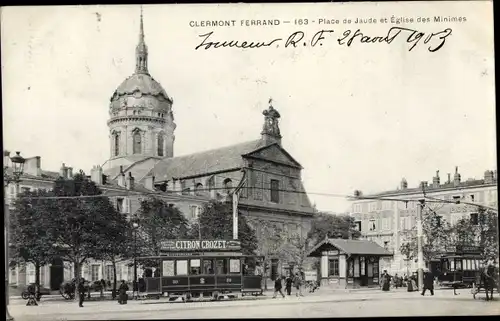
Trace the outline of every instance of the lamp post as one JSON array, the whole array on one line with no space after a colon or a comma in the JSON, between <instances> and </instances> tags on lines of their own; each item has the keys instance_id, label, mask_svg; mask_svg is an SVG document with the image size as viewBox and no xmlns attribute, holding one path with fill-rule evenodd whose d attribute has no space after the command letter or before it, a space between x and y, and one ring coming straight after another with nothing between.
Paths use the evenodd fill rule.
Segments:
<instances>
[{"instance_id":1,"label":"lamp post","mask_svg":"<svg viewBox=\"0 0 500 321\"><path fill-rule=\"evenodd\" d=\"M137 253L137 230L139 226L139 225L135 220L132 225L133 225L134 231L134 274L133 293L133 298L137 298L138 297L137 293L138 291L137 278L137 259L136 261Z\"/></svg>"},{"instance_id":2,"label":"lamp post","mask_svg":"<svg viewBox=\"0 0 500 321\"><path fill-rule=\"evenodd\" d=\"M6 320L10 321L15 319L10 315L8 310L9 300L9 293L8 289L9 285L9 238L10 216L10 209L8 204L5 204L4 221L4 232L5 237L4 241L5 253L5 288L6 310ZM8 187L10 183L18 184L23 173L24 166L25 160L20 154L20 152L16 152L15 156L9 158L12 164L12 172L10 173L9 167L4 164L4 190ZM4 153L4 158L9 157L11 152L6 151Z\"/></svg>"}]
</instances>

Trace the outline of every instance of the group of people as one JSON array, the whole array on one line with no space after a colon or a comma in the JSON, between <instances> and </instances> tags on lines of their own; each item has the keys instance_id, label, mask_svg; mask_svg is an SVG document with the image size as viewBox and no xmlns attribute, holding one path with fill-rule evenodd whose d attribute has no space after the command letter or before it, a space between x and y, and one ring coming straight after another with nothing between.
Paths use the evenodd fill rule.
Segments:
<instances>
[{"instance_id":1,"label":"group of people","mask_svg":"<svg viewBox=\"0 0 500 321\"><path fill-rule=\"evenodd\" d=\"M119 304L126 304L128 299L128 295L127 292L129 289L128 285L126 284L124 280L122 280L118 290L119 294L118 296L118 300ZM90 291L90 288L89 288L85 286L85 282L86 282L84 278L81 278L77 288L79 296L79 307L83 307L83 304L85 299L85 295L86 291Z\"/></svg>"},{"instance_id":2,"label":"group of people","mask_svg":"<svg viewBox=\"0 0 500 321\"><path fill-rule=\"evenodd\" d=\"M273 298L276 298L278 293L285 299L285 295L282 291L283 285L284 282L286 293L290 296L292 291L292 287L295 287L296 291L296 296L303 296L302 290L304 285L304 279L301 273L298 272L294 275L290 274L286 277L278 275L274 281L274 293Z\"/></svg>"},{"instance_id":3,"label":"group of people","mask_svg":"<svg viewBox=\"0 0 500 321\"><path fill-rule=\"evenodd\" d=\"M403 278L399 277L397 273L393 276L387 273L387 270L384 270L381 279L381 287L383 291L390 291L391 286L396 288L406 286L409 292L418 290L417 285L417 280L415 276L406 277L406 273ZM424 269L423 280L423 287L421 295L425 295L425 294L428 289L431 294L431 296L434 295L434 277L432 273L428 269Z\"/></svg>"}]
</instances>

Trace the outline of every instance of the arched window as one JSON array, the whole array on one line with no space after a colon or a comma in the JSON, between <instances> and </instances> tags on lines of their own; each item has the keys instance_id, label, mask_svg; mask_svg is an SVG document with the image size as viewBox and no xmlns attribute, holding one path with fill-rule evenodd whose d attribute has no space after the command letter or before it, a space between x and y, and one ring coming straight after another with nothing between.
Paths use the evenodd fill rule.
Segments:
<instances>
[{"instance_id":1,"label":"arched window","mask_svg":"<svg viewBox=\"0 0 500 321\"><path fill-rule=\"evenodd\" d=\"M114 136L114 156L118 156L120 151L120 134L118 133L117 132Z\"/></svg>"},{"instance_id":2,"label":"arched window","mask_svg":"<svg viewBox=\"0 0 500 321\"><path fill-rule=\"evenodd\" d=\"M141 139L141 133L138 131L136 131L133 135L133 154L139 154L142 152Z\"/></svg>"},{"instance_id":3,"label":"arched window","mask_svg":"<svg viewBox=\"0 0 500 321\"><path fill-rule=\"evenodd\" d=\"M157 148L157 152L158 156L164 156L164 137L161 133L158 137L158 142L157 140L158 145Z\"/></svg>"},{"instance_id":4,"label":"arched window","mask_svg":"<svg viewBox=\"0 0 500 321\"><path fill-rule=\"evenodd\" d=\"M197 183L195 187L195 195L199 196L202 195L203 184L201 183Z\"/></svg>"},{"instance_id":5,"label":"arched window","mask_svg":"<svg viewBox=\"0 0 500 321\"><path fill-rule=\"evenodd\" d=\"M230 193L232 190L232 180L228 178L226 179L225 179L223 183L224 187L224 191L227 193Z\"/></svg>"}]
</instances>

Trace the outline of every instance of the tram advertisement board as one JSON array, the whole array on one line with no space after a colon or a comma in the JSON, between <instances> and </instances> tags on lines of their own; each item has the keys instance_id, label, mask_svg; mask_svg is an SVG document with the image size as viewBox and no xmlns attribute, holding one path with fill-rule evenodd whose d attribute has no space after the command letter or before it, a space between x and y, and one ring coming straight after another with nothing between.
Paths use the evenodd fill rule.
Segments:
<instances>
[{"instance_id":1,"label":"tram advertisement board","mask_svg":"<svg viewBox=\"0 0 500 321\"><path fill-rule=\"evenodd\" d=\"M168 240L161 242L161 251L186 251L201 250L206 251L215 250L222 251L226 250L230 251L241 250L241 242L238 240L216 240L210 239L212 240Z\"/></svg>"}]
</instances>

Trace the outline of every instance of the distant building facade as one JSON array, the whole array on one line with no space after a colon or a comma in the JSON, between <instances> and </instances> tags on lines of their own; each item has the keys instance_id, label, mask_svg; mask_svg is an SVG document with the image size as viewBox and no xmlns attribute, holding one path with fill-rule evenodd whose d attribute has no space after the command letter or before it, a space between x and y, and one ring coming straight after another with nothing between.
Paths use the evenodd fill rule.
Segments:
<instances>
[{"instance_id":1,"label":"distant building facade","mask_svg":"<svg viewBox=\"0 0 500 321\"><path fill-rule=\"evenodd\" d=\"M358 228L361 232L363 238L374 241L394 253L394 257L385 259L381 263L381 271L386 269L392 273L405 273L415 271L417 267L415 260L408 260L400 253L399 249L404 240L407 232L416 226L417 208L417 202L410 202L382 200L364 200L353 200L350 215L354 217ZM424 198L422 186L423 186L427 196L448 201L460 200L464 202L475 203L497 208L497 171L486 170L482 179L470 179L463 181L457 167L453 176L449 173L446 181L442 182L438 171L431 184L425 181L420 183L419 187L409 188L407 180L403 178L398 189L369 195L362 195L366 197L371 197L410 200L417 201ZM470 217L477 214L478 208L470 205L449 203L430 204L434 211L448 222L454 224L463 217Z\"/></svg>"}]
</instances>

